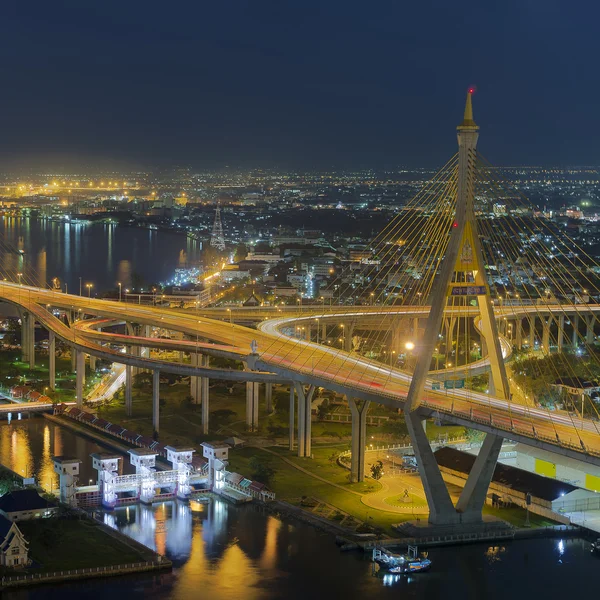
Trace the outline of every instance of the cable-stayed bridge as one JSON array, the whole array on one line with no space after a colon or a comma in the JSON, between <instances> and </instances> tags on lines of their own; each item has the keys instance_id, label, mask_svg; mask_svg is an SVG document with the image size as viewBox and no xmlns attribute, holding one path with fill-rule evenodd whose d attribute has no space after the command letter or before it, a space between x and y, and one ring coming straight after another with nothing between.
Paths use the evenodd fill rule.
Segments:
<instances>
[{"instance_id":1,"label":"cable-stayed bridge","mask_svg":"<svg viewBox=\"0 0 600 600\"><path fill-rule=\"evenodd\" d=\"M600 377L600 357L593 346L600 307L583 300L600 294L595 261L550 223L538 217L477 153L478 128L474 121L469 92L464 118L458 129L459 151L372 243L371 267L360 281L348 277L338 285L339 304L334 306L283 308L204 309L188 312L88 298L27 285L21 274L7 273L0 287L0 299L18 307L23 321L23 357L34 364L33 329L36 321L50 331L50 386L54 386L54 351L57 337L74 347L78 403L82 403L85 354L126 365L126 405L131 411L131 379L134 368L153 371L154 430L159 431L158 391L160 371L192 376L192 395L202 406L203 428L208 432L209 405L208 379L247 381L246 422L251 429L258 423L259 384L266 384L266 403L270 403L273 382L290 385L290 445L301 456L311 455L311 401L318 386L345 394L352 414L352 476L359 481L364 475L366 416L372 402L403 409L427 496L431 523L478 522L503 438L510 438L600 466L600 430L595 401L583 395L579 412L568 405L566 411L543 406L541 389L529 390L529 379L538 380L552 393L567 378L576 387ZM433 415L486 432L484 443L458 504L453 507L420 422ZM245 363L245 371L210 367L211 355ZM179 351L181 360L172 362L149 357L149 347ZM517 206L507 215L490 217L489 205L497 200ZM353 292L370 285L371 307L351 303ZM168 340L150 334L156 328L173 333ZM53 315L54 308L69 316L65 322ZM512 361L527 373L512 372ZM114 331L124 323L125 333Z\"/></svg>"}]
</instances>

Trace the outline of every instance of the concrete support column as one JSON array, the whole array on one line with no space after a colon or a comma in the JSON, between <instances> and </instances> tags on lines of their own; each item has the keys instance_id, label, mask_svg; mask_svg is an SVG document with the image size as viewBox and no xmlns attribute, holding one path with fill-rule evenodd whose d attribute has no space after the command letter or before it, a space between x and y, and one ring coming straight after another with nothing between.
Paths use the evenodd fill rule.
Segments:
<instances>
[{"instance_id":1,"label":"concrete support column","mask_svg":"<svg viewBox=\"0 0 600 600\"><path fill-rule=\"evenodd\" d=\"M412 334L413 340L411 341L416 344L418 338L419 332L419 317L414 317L413 320Z\"/></svg>"},{"instance_id":2,"label":"concrete support column","mask_svg":"<svg viewBox=\"0 0 600 600\"><path fill-rule=\"evenodd\" d=\"M246 381L246 425L249 431L256 431L258 424L259 393L259 382Z\"/></svg>"},{"instance_id":3,"label":"concrete support column","mask_svg":"<svg viewBox=\"0 0 600 600\"><path fill-rule=\"evenodd\" d=\"M96 358L95 356L90 354L89 357L89 361L90 369L92 372L96 370Z\"/></svg>"},{"instance_id":4,"label":"concrete support column","mask_svg":"<svg viewBox=\"0 0 600 600\"><path fill-rule=\"evenodd\" d=\"M76 351L74 347L71 347L71 371L76 374L77 368L77 360Z\"/></svg>"},{"instance_id":5,"label":"concrete support column","mask_svg":"<svg viewBox=\"0 0 600 600\"><path fill-rule=\"evenodd\" d=\"M312 401L316 388L314 385L310 385L307 392L302 384L298 382L294 382L296 393L298 397L298 457L310 457L312 453L311 448L311 438L312 416L311 409Z\"/></svg>"},{"instance_id":6,"label":"concrete support column","mask_svg":"<svg viewBox=\"0 0 600 600\"><path fill-rule=\"evenodd\" d=\"M467 523L482 522L482 509L484 505L490 483L492 479L503 441L503 437L487 434L477 457L470 472L465 486L462 491L456 506L457 513L461 513L461 522Z\"/></svg>"},{"instance_id":7,"label":"concrete support column","mask_svg":"<svg viewBox=\"0 0 600 600\"><path fill-rule=\"evenodd\" d=\"M273 411L273 403L272 399L273 393L273 384L268 381L265 385L265 394L266 410L267 414L271 414Z\"/></svg>"},{"instance_id":8,"label":"concrete support column","mask_svg":"<svg viewBox=\"0 0 600 600\"><path fill-rule=\"evenodd\" d=\"M523 327L522 318L517 318L515 323L516 333L515 331L516 341L516 345L518 350L522 350L522 341Z\"/></svg>"},{"instance_id":9,"label":"concrete support column","mask_svg":"<svg viewBox=\"0 0 600 600\"><path fill-rule=\"evenodd\" d=\"M572 346L575 350L579 343L579 316L576 314L570 318L572 325L573 329L572 334Z\"/></svg>"},{"instance_id":10,"label":"concrete support column","mask_svg":"<svg viewBox=\"0 0 600 600\"><path fill-rule=\"evenodd\" d=\"M152 404L153 422L153 427L156 437L159 432L159 425L160 417L159 412L160 406L159 402L160 398L160 372L157 368L153 372Z\"/></svg>"},{"instance_id":11,"label":"concrete support column","mask_svg":"<svg viewBox=\"0 0 600 600\"><path fill-rule=\"evenodd\" d=\"M29 362L29 348L28 339L29 329L28 327L29 313L23 312L21 315L21 359L23 363Z\"/></svg>"},{"instance_id":12,"label":"concrete support column","mask_svg":"<svg viewBox=\"0 0 600 600\"><path fill-rule=\"evenodd\" d=\"M533 349L535 345L535 332L536 318L534 314L530 319L529 343L529 349Z\"/></svg>"},{"instance_id":13,"label":"concrete support column","mask_svg":"<svg viewBox=\"0 0 600 600\"><path fill-rule=\"evenodd\" d=\"M550 353L550 344L549 340L550 336L550 330L551 318L542 317L542 324L543 328L542 335L542 350L546 353Z\"/></svg>"},{"instance_id":14,"label":"concrete support column","mask_svg":"<svg viewBox=\"0 0 600 600\"><path fill-rule=\"evenodd\" d=\"M209 410L210 406L209 389L210 381L208 377L201 377L200 381L202 404L202 433L206 436L209 432ZM204 366L209 367L209 356L204 356Z\"/></svg>"},{"instance_id":15,"label":"concrete support column","mask_svg":"<svg viewBox=\"0 0 600 600\"><path fill-rule=\"evenodd\" d=\"M440 471L432 449L422 426L421 419L414 411L405 412L405 418L415 456L429 507L429 523L434 524L448 524L457 523L459 519Z\"/></svg>"},{"instance_id":16,"label":"concrete support column","mask_svg":"<svg viewBox=\"0 0 600 600\"><path fill-rule=\"evenodd\" d=\"M294 442L295 413L295 388L293 382L290 386L290 395L289 418L289 450L293 452Z\"/></svg>"},{"instance_id":17,"label":"concrete support column","mask_svg":"<svg viewBox=\"0 0 600 600\"><path fill-rule=\"evenodd\" d=\"M351 397L348 397L348 403L350 408L352 420L351 460L351 482L364 482L365 470L366 426L366 416L370 405L370 401L366 400L359 404L359 401Z\"/></svg>"},{"instance_id":18,"label":"concrete support column","mask_svg":"<svg viewBox=\"0 0 600 600\"><path fill-rule=\"evenodd\" d=\"M49 331L49 344L48 348L49 354L49 385L50 389L55 390L56 368L56 337L54 331Z\"/></svg>"},{"instance_id":19,"label":"concrete support column","mask_svg":"<svg viewBox=\"0 0 600 600\"><path fill-rule=\"evenodd\" d=\"M31 313L23 312L21 318L21 339L22 361L28 363L30 369L35 368L35 319Z\"/></svg>"},{"instance_id":20,"label":"concrete support column","mask_svg":"<svg viewBox=\"0 0 600 600\"><path fill-rule=\"evenodd\" d=\"M140 357L140 347L138 346L130 346L126 349L128 353L135 357ZM134 377L143 371L140 367L133 366L133 370L132 373Z\"/></svg>"},{"instance_id":21,"label":"concrete support column","mask_svg":"<svg viewBox=\"0 0 600 600\"><path fill-rule=\"evenodd\" d=\"M196 376L191 375L190 378L190 394L193 399L192 402L195 404L201 404L201 378ZM201 366L202 364L202 355L198 355L197 353L190 353L190 362L192 367Z\"/></svg>"},{"instance_id":22,"label":"concrete support column","mask_svg":"<svg viewBox=\"0 0 600 600\"><path fill-rule=\"evenodd\" d=\"M352 341L354 326L352 323L345 323L343 330L344 350L347 352L351 352L353 346Z\"/></svg>"},{"instance_id":23,"label":"concrete support column","mask_svg":"<svg viewBox=\"0 0 600 600\"><path fill-rule=\"evenodd\" d=\"M132 365L126 365L125 370L125 408L127 417L132 415Z\"/></svg>"},{"instance_id":24,"label":"concrete support column","mask_svg":"<svg viewBox=\"0 0 600 600\"><path fill-rule=\"evenodd\" d=\"M565 319L564 314L560 314L558 320L558 325L557 346L558 352L562 352L564 336L564 327Z\"/></svg>"},{"instance_id":25,"label":"concrete support column","mask_svg":"<svg viewBox=\"0 0 600 600\"><path fill-rule=\"evenodd\" d=\"M320 342L323 343L326 341L327 335L327 326L325 322L322 322L321 325Z\"/></svg>"},{"instance_id":26,"label":"concrete support column","mask_svg":"<svg viewBox=\"0 0 600 600\"><path fill-rule=\"evenodd\" d=\"M85 355L82 351L72 348L72 352L76 358L76 399L77 407L80 408L83 406L83 391L85 380Z\"/></svg>"},{"instance_id":27,"label":"concrete support column","mask_svg":"<svg viewBox=\"0 0 600 600\"><path fill-rule=\"evenodd\" d=\"M585 317L586 325L586 344L592 344L594 340L594 322L595 318L593 314Z\"/></svg>"}]
</instances>

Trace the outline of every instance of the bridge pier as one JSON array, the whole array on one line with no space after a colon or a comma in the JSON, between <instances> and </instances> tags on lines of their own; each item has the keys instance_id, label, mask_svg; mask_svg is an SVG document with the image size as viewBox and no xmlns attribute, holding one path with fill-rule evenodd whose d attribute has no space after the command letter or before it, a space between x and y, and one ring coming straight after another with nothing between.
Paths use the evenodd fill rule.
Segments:
<instances>
[{"instance_id":1,"label":"bridge pier","mask_svg":"<svg viewBox=\"0 0 600 600\"><path fill-rule=\"evenodd\" d=\"M549 341L550 333L551 318L541 317L543 327L542 334L542 349L544 352L549 354L550 350L550 345Z\"/></svg>"},{"instance_id":2,"label":"bridge pier","mask_svg":"<svg viewBox=\"0 0 600 600\"><path fill-rule=\"evenodd\" d=\"M159 411L160 407L159 403L160 397L160 372L157 368L153 372L152 402L153 425L154 433L155 437L158 438L159 428L159 424L160 418Z\"/></svg>"},{"instance_id":3,"label":"bridge pier","mask_svg":"<svg viewBox=\"0 0 600 600\"><path fill-rule=\"evenodd\" d=\"M83 391L85 380L85 354L80 350L76 350L73 346L72 351L76 361L76 399L77 407L80 408L83 406Z\"/></svg>"},{"instance_id":4,"label":"bridge pier","mask_svg":"<svg viewBox=\"0 0 600 600\"><path fill-rule=\"evenodd\" d=\"M366 427L366 418L370 402L369 400L364 400L361 405L355 398L348 396L348 402L351 413L352 421L351 456L351 482L360 482L364 481L365 471Z\"/></svg>"},{"instance_id":5,"label":"bridge pier","mask_svg":"<svg viewBox=\"0 0 600 600\"><path fill-rule=\"evenodd\" d=\"M572 334L572 346L574 350L578 347L579 339L579 316L576 314L570 318L573 329Z\"/></svg>"},{"instance_id":6,"label":"bridge pier","mask_svg":"<svg viewBox=\"0 0 600 600\"><path fill-rule=\"evenodd\" d=\"M522 350L522 341L523 327L522 318L517 318L515 322L515 329L516 345L518 350Z\"/></svg>"},{"instance_id":7,"label":"bridge pier","mask_svg":"<svg viewBox=\"0 0 600 600\"><path fill-rule=\"evenodd\" d=\"M529 349L532 350L535 346L535 329L536 319L535 315L534 315L529 318L530 323L529 340Z\"/></svg>"},{"instance_id":8,"label":"bridge pier","mask_svg":"<svg viewBox=\"0 0 600 600\"><path fill-rule=\"evenodd\" d=\"M49 387L51 390L55 390L56 364L56 337L54 331L49 331L49 344L48 348L49 356Z\"/></svg>"},{"instance_id":9,"label":"bridge pier","mask_svg":"<svg viewBox=\"0 0 600 600\"><path fill-rule=\"evenodd\" d=\"M132 366L128 364L125 367L125 409L127 417L132 415Z\"/></svg>"},{"instance_id":10,"label":"bridge pier","mask_svg":"<svg viewBox=\"0 0 600 600\"><path fill-rule=\"evenodd\" d=\"M190 394L193 399L192 402L195 404L201 404L201 377L191 375L190 378ZM191 366L198 366L202 364L202 355L198 355L198 354L194 352L190 354L190 362Z\"/></svg>"},{"instance_id":11,"label":"bridge pier","mask_svg":"<svg viewBox=\"0 0 600 600\"><path fill-rule=\"evenodd\" d=\"M71 369L72 373L76 373L77 369L77 359L75 347L71 346Z\"/></svg>"},{"instance_id":12,"label":"bridge pier","mask_svg":"<svg viewBox=\"0 0 600 600\"><path fill-rule=\"evenodd\" d=\"M260 390L258 382L248 381L246 383L246 425L249 431L256 431L258 424L259 398L259 392Z\"/></svg>"},{"instance_id":13,"label":"bridge pier","mask_svg":"<svg viewBox=\"0 0 600 600\"><path fill-rule=\"evenodd\" d=\"M488 433L478 454L456 505L456 511L460 514L462 523L478 523L482 521L482 510L502 446L503 437Z\"/></svg>"},{"instance_id":14,"label":"bridge pier","mask_svg":"<svg viewBox=\"0 0 600 600\"><path fill-rule=\"evenodd\" d=\"M418 339L419 335L419 317L414 317L413 320L413 326L412 331L413 343L417 344L416 343Z\"/></svg>"},{"instance_id":15,"label":"bridge pier","mask_svg":"<svg viewBox=\"0 0 600 600\"><path fill-rule=\"evenodd\" d=\"M90 371L94 372L96 369L96 358L94 355L90 354L89 355L88 354L89 358Z\"/></svg>"},{"instance_id":16,"label":"bridge pier","mask_svg":"<svg viewBox=\"0 0 600 600\"><path fill-rule=\"evenodd\" d=\"M265 392L266 410L267 414L271 414L273 411L273 404L272 400L273 392L273 384L268 381L265 385Z\"/></svg>"},{"instance_id":17,"label":"bridge pier","mask_svg":"<svg viewBox=\"0 0 600 600\"><path fill-rule=\"evenodd\" d=\"M28 363L30 369L35 368L35 319L31 313L24 311L21 316L22 326L21 339L22 361Z\"/></svg>"},{"instance_id":18,"label":"bridge pier","mask_svg":"<svg viewBox=\"0 0 600 600\"><path fill-rule=\"evenodd\" d=\"M564 314L560 314L558 320L558 327L557 344L557 348L558 352L562 352L564 339L564 330L565 318Z\"/></svg>"},{"instance_id":19,"label":"bridge pier","mask_svg":"<svg viewBox=\"0 0 600 600\"><path fill-rule=\"evenodd\" d=\"M453 505L447 488L443 479L432 449L422 426L421 419L415 412L405 412L405 418L412 445L415 455L419 472L423 485L429 509L429 524L446 525L458 523L460 518Z\"/></svg>"},{"instance_id":20,"label":"bridge pier","mask_svg":"<svg viewBox=\"0 0 600 600\"><path fill-rule=\"evenodd\" d=\"M311 407L312 401L316 387L311 384L306 391L304 387L300 382L294 382L295 389L298 396L298 457L311 457L312 453L311 444L311 434L312 418Z\"/></svg>"},{"instance_id":21,"label":"bridge pier","mask_svg":"<svg viewBox=\"0 0 600 600\"><path fill-rule=\"evenodd\" d=\"M295 416L295 387L293 383L290 384L289 424L289 450L293 452L294 444L294 438Z\"/></svg>"},{"instance_id":22,"label":"bridge pier","mask_svg":"<svg viewBox=\"0 0 600 600\"><path fill-rule=\"evenodd\" d=\"M202 433L206 436L209 432L209 410L210 406L209 389L210 381L208 377L200 377L202 415ZM206 368L209 366L210 357L206 354L204 357L203 364Z\"/></svg>"},{"instance_id":23,"label":"bridge pier","mask_svg":"<svg viewBox=\"0 0 600 600\"><path fill-rule=\"evenodd\" d=\"M327 326L325 322L322 322L321 325L320 341L321 343L325 343L327 338Z\"/></svg>"},{"instance_id":24,"label":"bridge pier","mask_svg":"<svg viewBox=\"0 0 600 600\"><path fill-rule=\"evenodd\" d=\"M346 322L348 323L344 323L343 331L343 335L344 349L347 352L351 352L353 347L352 341L354 328L354 323L350 322Z\"/></svg>"},{"instance_id":25,"label":"bridge pier","mask_svg":"<svg viewBox=\"0 0 600 600\"><path fill-rule=\"evenodd\" d=\"M595 318L593 314L585 317L586 327L586 344L592 344L594 340L594 322Z\"/></svg>"}]
</instances>

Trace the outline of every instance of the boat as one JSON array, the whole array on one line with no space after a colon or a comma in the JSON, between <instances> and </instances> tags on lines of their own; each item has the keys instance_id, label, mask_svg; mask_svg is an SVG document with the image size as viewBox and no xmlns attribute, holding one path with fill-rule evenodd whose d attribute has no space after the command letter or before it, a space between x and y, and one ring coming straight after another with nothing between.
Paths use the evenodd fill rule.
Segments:
<instances>
[{"instance_id":1,"label":"boat","mask_svg":"<svg viewBox=\"0 0 600 600\"><path fill-rule=\"evenodd\" d=\"M600 538L597 538L595 542L592 542L591 547L591 552L594 553L600 553Z\"/></svg>"},{"instance_id":2,"label":"boat","mask_svg":"<svg viewBox=\"0 0 600 600\"><path fill-rule=\"evenodd\" d=\"M415 558L417 559L400 560L397 565L389 569L389 573L394 574L414 573L427 571L431 565L431 560L424 558Z\"/></svg>"},{"instance_id":3,"label":"boat","mask_svg":"<svg viewBox=\"0 0 600 600\"><path fill-rule=\"evenodd\" d=\"M408 546L408 554L396 554L382 547L373 549L373 561L379 564L381 568L394 575L422 572L429 570L432 563L426 556L422 557L418 557L418 549L414 546Z\"/></svg>"}]
</instances>

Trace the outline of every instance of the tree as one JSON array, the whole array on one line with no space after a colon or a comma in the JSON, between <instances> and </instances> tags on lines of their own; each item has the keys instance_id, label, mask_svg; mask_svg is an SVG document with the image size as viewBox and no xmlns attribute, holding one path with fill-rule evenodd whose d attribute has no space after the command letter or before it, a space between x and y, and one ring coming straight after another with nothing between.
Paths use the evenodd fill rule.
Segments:
<instances>
[{"instance_id":1,"label":"tree","mask_svg":"<svg viewBox=\"0 0 600 600\"><path fill-rule=\"evenodd\" d=\"M383 464L381 460L379 460L371 466L371 475L373 479L378 480L382 477L383 473Z\"/></svg>"},{"instance_id":2,"label":"tree","mask_svg":"<svg viewBox=\"0 0 600 600\"><path fill-rule=\"evenodd\" d=\"M234 258L234 262L238 262L245 259L248 253L248 249L246 245L242 243L240 243L236 248Z\"/></svg>"},{"instance_id":3,"label":"tree","mask_svg":"<svg viewBox=\"0 0 600 600\"><path fill-rule=\"evenodd\" d=\"M249 461L249 465L252 470L253 474L253 479L262 483L267 484L270 479L275 473L274 469L268 465L264 463L256 456L252 456Z\"/></svg>"}]
</instances>

